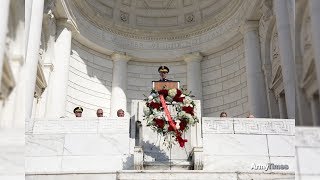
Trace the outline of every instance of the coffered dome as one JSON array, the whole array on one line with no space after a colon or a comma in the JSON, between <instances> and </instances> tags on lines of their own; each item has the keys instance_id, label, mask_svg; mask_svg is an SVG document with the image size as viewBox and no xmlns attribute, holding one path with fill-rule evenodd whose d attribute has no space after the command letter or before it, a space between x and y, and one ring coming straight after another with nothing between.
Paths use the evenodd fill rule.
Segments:
<instances>
[{"instance_id":1,"label":"coffered dome","mask_svg":"<svg viewBox=\"0 0 320 180\"><path fill-rule=\"evenodd\" d=\"M181 37L186 37L191 36L199 31L205 31L213 28L217 26L234 14L241 5L243 1L237 0L76 0L72 2L76 10L87 20L99 27L107 30L121 32L122 35L138 38L152 37L157 38L165 37L167 39L177 38L177 34Z\"/></svg>"}]
</instances>

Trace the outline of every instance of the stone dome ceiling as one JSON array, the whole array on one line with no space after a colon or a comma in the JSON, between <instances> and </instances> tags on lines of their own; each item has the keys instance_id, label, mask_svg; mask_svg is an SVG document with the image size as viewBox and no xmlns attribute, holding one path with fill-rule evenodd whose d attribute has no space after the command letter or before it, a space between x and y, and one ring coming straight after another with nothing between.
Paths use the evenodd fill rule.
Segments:
<instances>
[{"instance_id":1,"label":"stone dome ceiling","mask_svg":"<svg viewBox=\"0 0 320 180\"><path fill-rule=\"evenodd\" d=\"M74 0L72 3L75 10L80 13L85 19L101 29L113 32L121 32L116 34L118 34L139 39L147 37L155 38L176 39L177 35L182 38L184 38L207 31L219 25L235 13L239 9L242 4L243 0Z\"/></svg>"}]
</instances>

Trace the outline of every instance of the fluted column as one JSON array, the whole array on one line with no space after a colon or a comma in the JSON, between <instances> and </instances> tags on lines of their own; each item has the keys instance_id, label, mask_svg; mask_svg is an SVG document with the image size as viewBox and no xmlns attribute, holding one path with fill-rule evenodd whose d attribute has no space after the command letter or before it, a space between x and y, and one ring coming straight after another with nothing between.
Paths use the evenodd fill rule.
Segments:
<instances>
[{"instance_id":1,"label":"fluted column","mask_svg":"<svg viewBox=\"0 0 320 180\"><path fill-rule=\"evenodd\" d=\"M8 18L9 10L10 0L3 0L1 1L0 2L1 9L0 14L1 19L0 24L0 87L1 89L1 84L3 64L4 60L3 61L5 45L5 40L8 28Z\"/></svg>"},{"instance_id":2,"label":"fluted column","mask_svg":"<svg viewBox=\"0 0 320 180\"><path fill-rule=\"evenodd\" d=\"M287 117L287 112L286 105L285 96L283 95L279 95L278 99L279 111L281 120L282 119L286 119Z\"/></svg>"},{"instance_id":3,"label":"fluted column","mask_svg":"<svg viewBox=\"0 0 320 180\"><path fill-rule=\"evenodd\" d=\"M32 8L33 0L25 0L25 55L27 54L28 40L29 36L30 24L31 18Z\"/></svg>"},{"instance_id":4,"label":"fluted column","mask_svg":"<svg viewBox=\"0 0 320 180\"><path fill-rule=\"evenodd\" d=\"M318 86L319 93L320 95L320 1L318 0L309 0L309 4L311 23L311 28L312 34L313 44L315 59L316 70Z\"/></svg>"},{"instance_id":5,"label":"fluted column","mask_svg":"<svg viewBox=\"0 0 320 180\"><path fill-rule=\"evenodd\" d=\"M53 70L51 75L50 75L48 95L48 99L46 107L46 117L60 117L66 115L66 103L67 93L68 81L69 67L71 47L72 33L72 26L69 21L65 20L57 20L57 33L56 41L54 45L54 49Z\"/></svg>"},{"instance_id":6,"label":"fluted column","mask_svg":"<svg viewBox=\"0 0 320 180\"><path fill-rule=\"evenodd\" d=\"M111 104L110 113L111 117L116 117L117 115L117 110L119 109L123 109L126 113L127 111L127 100L126 96L127 88L127 62L132 58L122 53L113 53L111 57L113 61L113 74L112 87Z\"/></svg>"},{"instance_id":7,"label":"fluted column","mask_svg":"<svg viewBox=\"0 0 320 180\"><path fill-rule=\"evenodd\" d=\"M287 4L287 1L283 0L274 0L273 2L275 9L277 30L279 38L279 45L281 64L282 69L283 81L286 99L286 103L288 118L294 119L295 117L295 78L294 58L290 27L290 22Z\"/></svg>"},{"instance_id":8,"label":"fluted column","mask_svg":"<svg viewBox=\"0 0 320 180\"><path fill-rule=\"evenodd\" d=\"M29 34L27 51L26 60L26 85L27 83L26 90L26 95L25 99L26 107L26 118L30 118L32 113L32 109L36 79L37 68L39 56L39 50L41 35L42 26L43 14L44 1L40 0L41 1L35 1L32 5L32 9Z\"/></svg>"},{"instance_id":9,"label":"fluted column","mask_svg":"<svg viewBox=\"0 0 320 180\"><path fill-rule=\"evenodd\" d=\"M201 68L201 61L203 57L200 53L196 52L198 53L193 53L184 55L184 60L186 61L187 65L187 90L193 92L190 94L194 95L196 100L202 100L202 87Z\"/></svg>"},{"instance_id":10,"label":"fluted column","mask_svg":"<svg viewBox=\"0 0 320 180\"><path fill-rule=\"evenodd\" d=\"M260 46L258 33L259 21L246 21L243 28L244 39L245 51L246 63L247 85L248 91L249 111L256 117L268 117L268 106L264 75L262 71L262 67L260 51Z\"/></svg>"},{"instance_id":11,"label":"fluted column","mask_svg":"<svg viewBox=\"0 0 320 180\"><path fill-rule=\"evenodd\" d=\"M314 96L310 99L311 103L311 109L312 115L313 125L315 126L319 126L320 124L320 107L319 96Z\"/></svg>"}]
</instances>

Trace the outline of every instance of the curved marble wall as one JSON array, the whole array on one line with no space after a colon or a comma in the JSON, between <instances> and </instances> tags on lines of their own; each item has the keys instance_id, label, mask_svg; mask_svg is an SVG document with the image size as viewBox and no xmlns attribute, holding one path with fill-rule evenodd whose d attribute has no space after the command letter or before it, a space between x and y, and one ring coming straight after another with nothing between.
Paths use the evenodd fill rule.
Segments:
<instances>
[{"instance_id":1,"label":"curved marble wall","mask_svg":"<svg viewBox=\"0 0 320 180\"><path fill-rule=\"evenodd\" d=\"M109 116L110 110L111 89L112 83L112 76L113 62L110 57L97 52L84 46L76 41L72 41L72 50L70 58L69 77L68 85L67 106L67 115L70 117L74 116L73 111L74 107L78 106L82 106L84 108L83 117L96 117L96 110L101 107L104 111L104 116Z\"/></svg>"},{"instance_id":2,"label":"curved marble wall","mask_svg":"<svg viewBox=\"0 0 320 180\"><path fill-rule=\"evenodd\" d=\"M209 117L218 117L222 111L226 111L229 117L246 117L248 113L248 103L247 86L246 75L245 60L243 40L241 40L233 45L223 50L210 55L205 57L201 64L202 66L202 74L203 96L203 110L204 116Z\"/></svg>"}]
</instances>

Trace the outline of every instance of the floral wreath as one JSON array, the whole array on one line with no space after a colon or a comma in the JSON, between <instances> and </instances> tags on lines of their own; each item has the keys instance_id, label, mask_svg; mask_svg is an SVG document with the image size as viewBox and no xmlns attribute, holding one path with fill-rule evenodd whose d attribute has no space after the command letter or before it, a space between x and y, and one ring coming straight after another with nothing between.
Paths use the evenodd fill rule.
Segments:
<instances>
[{"instance_id":1,"label":"floral wreath","mask_svg":"<svg viewBox=\"0 0 320 180\"><path fill-rule=\"evenodd\" d=\"M187 142L187 139L184 139L180 136L189 129L189 127L194 125L199 121L194 112L195 104L190 95L185 92L187 91L177 89L164 89L157 91L153 88L149 96L145 99L146 103L143 110L144 112L144 118L147 122L147 126L149 126L160 135L164 136L164 144L170 147L177 142L179 142L180 147L184 147L185 142ZM170 113L168 109L167 104L173 106L177 112L175 117L171 117Z\"/></svg>"}]
</instances>

